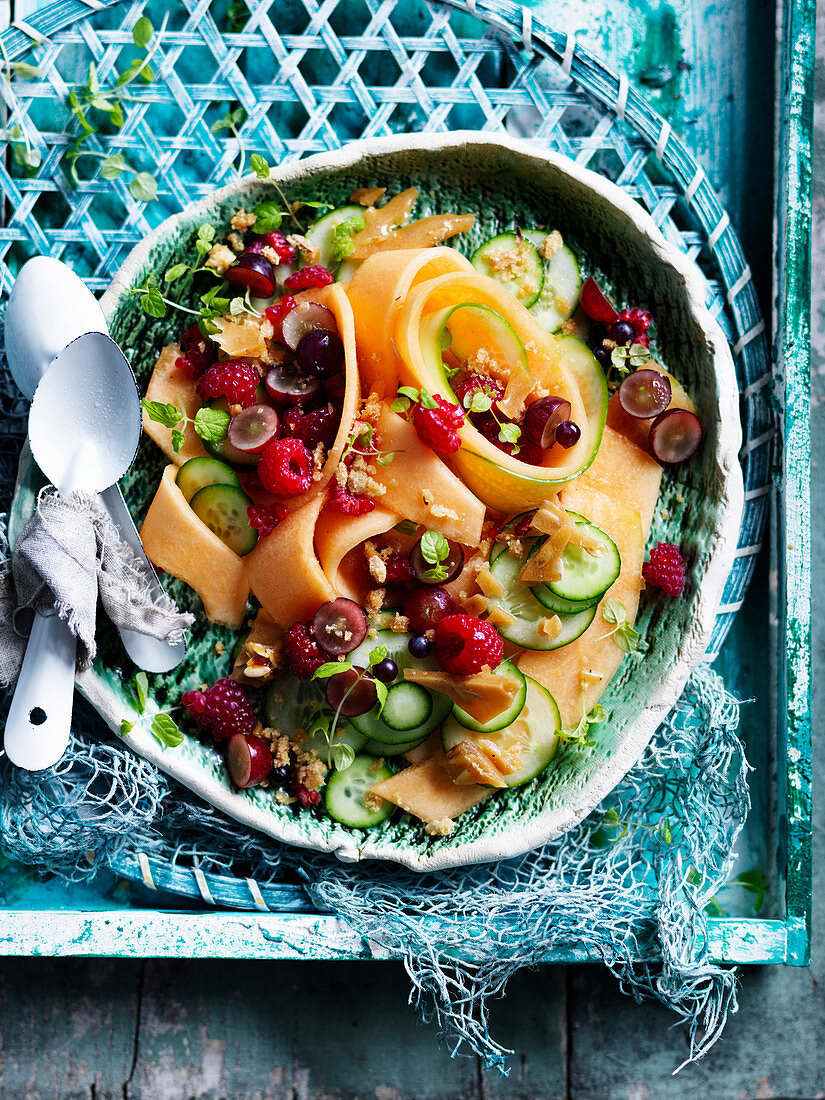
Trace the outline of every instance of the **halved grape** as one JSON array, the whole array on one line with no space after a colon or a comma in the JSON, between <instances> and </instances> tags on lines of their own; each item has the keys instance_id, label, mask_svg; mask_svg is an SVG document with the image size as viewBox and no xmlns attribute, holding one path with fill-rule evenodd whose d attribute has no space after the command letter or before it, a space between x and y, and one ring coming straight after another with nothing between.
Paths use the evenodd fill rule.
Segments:
<instances>
[{"instance_id":1,"label":"halved grape","mask_svg":"<svg viewBox=\"0 0 825 1100\"><path fill-rule=\"evenodd\" d=\"M270 398L276 403L282 405L292 405L303 404L312 400L320 393L321 383L320 378L302 373L296 373L293 365L280 364L271 368L265 378L265 387Z\"/></svg>"},{"instance_id":2,"label":"halved grape","mask_svg":"<svg viewBox=\"0 0 825 1100\"><path fill-rule=\"evenodd\" d=\"M523 433L528 441L546 450L556 441L556 430L561 423L569 420L572 411L571 402L555 396L548 396L539 399L528 406L524 416Z\"/></svg>"},{"instance_id":3,"label":"halved grape","mask_svg":"<svg viewBox=\"0 0 825 1100\"><path fill-rule=\"evenodd\" d=\"M618 395L621 406L630 416L641 419L649 419L657 416L666 411L671 401L672 391L670 382L666 375L651 369L640 369L626 376L619 387Z\"/></svg>"},{"instance_id":4,"label":"halved grape","mask_svg":"<svg viewBox=\"0 0 825 1100\"><path fill-rule=\"evenodd\" d=\"M269 745L262 739L256 736L237 733L231 737L227 748L226 763L232 781L237 788L244 789L259 785L270 774L273 764L273 758Z\"/></svg>"},{"instance_id":5,"label":"halved grape","mask_svg":"<svg viewBox=\"0 0 825 1100\"><path fill-rule=\"evenodd\" d=\"M317 330L323 330L328 332L337 333L337 325L333 312L316 302L300 302L296 307L288 312L281 323L283 337L284 341L292 350L296 350L302 338L306 333Z\"/></svg>"},{"instance_id":6,"label":"halved grape","mask_svg":"<svg viewBox=\"0 0 825 1100\"><path fill-rule=\"evenodd\" d=\"M264 256L248 252L241 255L236 262L229 267L224 274L225 279L231 284L239 287L261 298L269 298L275 294L277 278L274 266Z\"/></svg>"},{"instance_id":7,"label":"halved grape","mask_svg":"<svg viewBox=\"0 0 825 1100\"><path fill-rule=\"evenodd\" d=\"M278 413L270 406L261 404L249 406L233 416L228 426L227 435L230 444L242 453L259 454L270 441L277 437L279 425Z\"/></svg>"},{"instance_id":8,"label":"halved grape","mask_svg":"<svg viewBox=\"0 0 825 1100\"><path fill-rule=\"evenodd\" d=\"M587 316L596 321L606 324L611 324L618 319L618 314L606 297L593 277L589 276L582 286L580 294L580 305Z\"/></svg>"},{"instance_id":9,"label":"halved grape","mask_svg":"<svg viewBox=\"0 0 825 1100\"><path fill-rule=\"evenodd\" d=\"M374 680L365 674L365 670L357 666L329 678L326 685L326 696L328 704L336 711L340 708L340 714L345 717L355 717L367 713L377 703L377 692Z\"/></svg>"},{"instance_id":10,"label":"halved grape","mask_svg":"<svg viewBox=\"0 0 825 1100\"><path fill-rule=\"evenodd\" d=\"M368 624L365 612L361 606L354 601L345 597L340 597L321 605L313 618L312 631L320 647L326 652L336 656L350 653L362 643L367 634Z\"/></svg>"},{"instance_id":11,"label":"halved grape","mask_svg":"<svg viewBox=\"0 0 825 1100\"><path fill-rule=\"evenodd\" d=\"M444 588L427 584L418 584L407 596L403 605L403 614L409 619L410 629L420 634L435 627L440 620L455 611L455 603L450 593Z\"/></svg>"},{"instance_id":12,"label":"halved grape","mask_svg":"<svg viewBox=\"0 0 825 1100\"><path fill-rule=\"evenodd\" d=\"M688 410L680 409L673 409L658 415L650 430L650 448L655 458L664 463L673 464L685 461L694 455L700 446L703 435L702 425L697 416Z\"/></svg>"},{"instance_id":13,"label":"halved grape","mask_svg":"<svg viewBox=\"0 0 825 1100\"><path fill-rule=\"evenodd\" d=\"M464 551L460 544L449 540L449 551L446 559L436 564L427 561L421 551L421 540L419 540L411 550L409 556L409 560L418 580L424 584L437 585L449 583L459 575L463 567L464 561ZM440 574L436 577L426 575L434 570Z\"/></svg>"}]
</instances>

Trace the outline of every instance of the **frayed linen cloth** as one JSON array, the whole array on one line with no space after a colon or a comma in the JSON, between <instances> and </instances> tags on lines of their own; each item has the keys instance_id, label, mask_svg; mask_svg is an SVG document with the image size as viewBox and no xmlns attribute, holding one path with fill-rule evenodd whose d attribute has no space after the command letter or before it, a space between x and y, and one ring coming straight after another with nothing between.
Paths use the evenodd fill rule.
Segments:
<instances>
[{"instance_id":1,"label":"frayed linen cloth","mask_svg":"<svg viewBox=\"0 0 825 1100\"><path fill-rule=\"evenodd\" d=\"M35 613L55 613L65 620L78 642L77 671L86 671L96 655L95 633L98 599L114 625L176 644L194 621L192 614L180 612L169 596L156 594L144 565L135 555L93 493L74 493L62 498L51 486L40 492L35 512L0 571L0 682L4 685L15 683Z\"/></svg>"}]
</instances>

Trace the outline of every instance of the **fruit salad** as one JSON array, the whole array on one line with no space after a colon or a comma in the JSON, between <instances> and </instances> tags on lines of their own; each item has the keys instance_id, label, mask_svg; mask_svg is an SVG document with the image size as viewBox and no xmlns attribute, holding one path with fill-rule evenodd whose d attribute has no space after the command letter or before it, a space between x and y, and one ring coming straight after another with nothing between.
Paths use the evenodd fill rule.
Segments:
<instances>
[{"instance_id":1,"label":"fruit salad","mask_svg":"<svg viewBox=\"0 0 825 1100\"><path fill-rule=\"evenodd\" d=\"M237 210L227 226L200 225L189 257L138 289L148 314L181 310L180 338L160 352L143 401L145 431L169 459L140 531L149 558L197 592L205 619L238 632L223 678L212 684L192 683L180 699L180 725L217 745L236 789L260 788L293 812L325 815L349 829L375 829L395 815L437 837L450 833L473 806L537 779L562 746L577 752L608 717L599 701L623 659L644 643L634 627L642 591L661 601L680 597L687 577L679 546L646 547L664 468L694 456L704 435L692 399L656 353L655 320L639 303L617 303L554 225L513 226L471 249L465 243L476 219L471 211L414 218L415 188L388 197L383 188L361 188L341 208L275 199Z\"/></svg>"}]
</instances>

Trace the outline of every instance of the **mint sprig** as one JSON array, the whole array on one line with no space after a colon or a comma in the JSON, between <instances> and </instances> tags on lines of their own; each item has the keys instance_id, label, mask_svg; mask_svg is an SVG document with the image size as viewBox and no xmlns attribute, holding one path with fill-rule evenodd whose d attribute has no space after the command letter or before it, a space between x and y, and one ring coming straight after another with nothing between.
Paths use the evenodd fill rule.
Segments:
<instances>
[{"instance_id":1,"label":"mint sprig","mask_svg":"<svg viewBox=\"0 0 825 1100\"><path fill-rule=\"evenodd\" d=\"M450 557L450 551L449 542L443 534L432 530L426 530L421 537L419 544L421 554L425 561L434 567L422 573L422 579L441 581L448 579L449 571L444 564Z\"/></svg>"},{"instance_id":2,"label":"mint sprig","mask_svg":"<svg viewBox=\"0 0 825 1100\"><path fill-rule=\"evenodd\" d=\"M613 638L616 644L623 650L628 653L635 651L640 645L640 634L627 620L626 608L620 600L613 598L608 598L604 603L601 614L607 623L614 624L614 629L601 638Z\"/></svg>"},{"instance_id":3,"label":"mint sprig","mask_svg":"<svg viewBox=\"0 0 825 1100\"><path fill-rule=\"evenodd\" d=\"M194 418L190 418L175 404L148 400L144 398L141 403L149 419L173 430L172 435L172 443L174 451L179 452L183 444L185 427L191 424L196 434L206 441L216 443L226 438L231 417L228 411L204 406L198 410Z\"/></svg>"}]
</instances>

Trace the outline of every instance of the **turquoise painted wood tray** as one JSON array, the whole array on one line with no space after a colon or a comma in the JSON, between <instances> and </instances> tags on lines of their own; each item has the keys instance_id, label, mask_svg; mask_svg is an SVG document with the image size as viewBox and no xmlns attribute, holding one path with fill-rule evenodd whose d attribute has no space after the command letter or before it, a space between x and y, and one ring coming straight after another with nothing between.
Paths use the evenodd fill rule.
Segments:
<instances>
[{"instance_id":1,"label":"turquoise painted wood tray","mask_svg":"<svg viewBox=\"0 0 825 1100\"><path fill-rule=\"evenodd\" d=\"M208 135L214 100L240 100L249 112L241 131L251 138L259 127L268 149L294 157L365 130L357 118L367 115L367 134L428 124L435 129L461 124L492 129L506 123L513 105L533 105L540 117L538 137L569 149L584 161L615 158L606 168L660 214L682 195L696 220L693 238L682 229L687 250L697 256L707 240L729 277L739 248L708 183L667 123L650 111L627 77L616 77L567 34L551 30L537 13L502 2L450 4L428 10L413 33L381 39L380 52L401 68L402 76L371 71L368 80L343 67L348 51L374 47L365 30L333 21L322 27L297 21L274 39L259 7L234 31L222 37L211 18L174 10L160 99L185 115L152 142L144 120L157 89L145 93L117 146L156 163L163 178L162 200L171 209L193 193L209 191L223 178L236 147ZM807 619L806 507L807 421L799 406L805 396L806 349L788 339L807 325L807 180L803 172L809 128L811 8L798 4L785 11L779 199L781 227L778 281L782 308L776 335L786 386L785 482L777 511L778 564L788 586L780 591L780 687L787 687L793 706L790 719L782 707L775 717L780 764L781 818L760 841L771 849L780 827L789 840L778 856L779 909L774 920L729 919L711 922L714 956L727 961L804 961L809 908L809 733ZM81 931L89 952L351 957L370 953L325 915L286 915L305 906L300 892L286 888L271 890L254 904L281 911L243 924L246 933L230 946L221 914L189 915L162 944L167 923L159 912L120 914L114 936L110 901L88 900L106 914L67 913L40 949L79 952ZM147 209L130 200L123 185L115 190L122 205L97 227L90 215L92 197L105 209L111 189L96 176L76 194L67 190L57 170L67 142L44 127L37 95L13 103L14 120L47 153L36 178L2 177L15 212L6 231L6 280L29 248L73 256L94 285L104 286L124 247L145 232ZM49 32L69 56L91 48L102 73L127 42L139 9L132 7L124 20L75 25L89 9L70 2L52 6L5 36L10 57L21 58L40 33ZM271 86L285 128L275 132L260 101L234 69L237 51L265 42L290 80ZM726 282L740 357L749 357L758 348L760 332L752 286L743 262ZM182 88L174 67L191 44L218 61L216 82L203 86L192 68ZM560 90L529 80L530 54L551 57L574 83ZM3 938L9 953L32 949L30 919L11 910ZM641 170L647 154L632 147L639 134L667 167L670 182L662 183ZM183 888L173 874L145 859L137 861L144 882ZM308 80L288 62L319 46L326 53ZM765 438L747 422L746 465L763 459ZM225 884L195 874L186 889L210 901ZM748 650L737 637L721 659L741 677ZM743 531L741 558L751 559L758 535L759 509L751 509L753 532ZM745 411L752 416L753 396L769 381L764 369L747 381ZM736 571L740 590L727 601L728 619L738 610L750 569ZM603 135L617 132L616 113L631 126L626 148ZM580 88L586 88L599 110L589 130ZM766 498L765 478L750 482L751 501ZM40 228L49 205L56 209L52 234ZM200 173L185 175L200 150L207 156ZM586 958L587 947L573 945L564 958ZM722 618L716 645L730 624ZM343 84L334 80L335 71L348 73ZM403 66L413 56L413 76Z\"/></svg>"}]
</instances>

